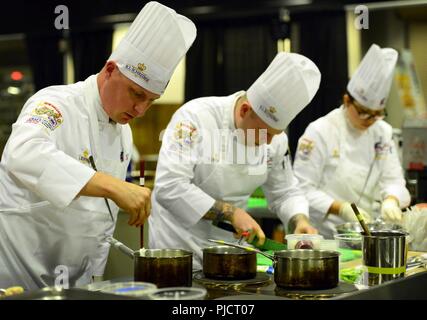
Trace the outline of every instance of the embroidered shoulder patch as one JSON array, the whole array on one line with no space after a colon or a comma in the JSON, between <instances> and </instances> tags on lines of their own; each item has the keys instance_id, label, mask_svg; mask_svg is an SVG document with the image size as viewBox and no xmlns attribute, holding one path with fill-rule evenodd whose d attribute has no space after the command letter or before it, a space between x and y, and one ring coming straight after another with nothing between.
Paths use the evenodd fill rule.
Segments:
<instances>
[{"instance_id":1,"label":"embroidered shoulder patch","mask_svg":"<svg viewBox=\"0 0 427 320\"><path fill-rule=\"evenodd\" d=\"M174 129L173 136L174 141L178 143L180 146L184 147L188 147L190 146L197 140L198 136L198 132L196 127L189 121L181 121L176 124L176 125Z\"/></svg>"},{"instance_id":2,"label":"embroidered shoulder patch","mask_svg":"<svg viewBox=\"0 0 427 320\"><path fill-rule=\"evenodd\" d=\"M42 101L37 104L36 108L33 109L29 118L24 122L35 124L40 124L44 126L48 129L52 131L54 130L63 123L63 117L59 109L52 104L46 101Z\"/></svg>"},{"instance_id":3,"label":"embroidered shoulder patch","mask_svg":"<svg viewBox=\"0 0 427 320\"><path fill-rule=\"evenodd\" d=\"M298 152L303 156L309 156L314 147L314 141L310 140L306 138L302 138L299 143L298 148Z\"/></svg>"}]
</instances>

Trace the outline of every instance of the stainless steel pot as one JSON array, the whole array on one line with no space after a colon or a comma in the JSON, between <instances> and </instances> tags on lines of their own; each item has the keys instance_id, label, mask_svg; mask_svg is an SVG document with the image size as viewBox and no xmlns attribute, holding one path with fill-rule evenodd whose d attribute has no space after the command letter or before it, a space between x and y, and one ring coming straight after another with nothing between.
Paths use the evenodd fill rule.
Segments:
<instances>
[{"instance_id":1,"label":"stainless steel pot","mask_svg":"<svg viewBox=\"0 0 427 320\"><path fill-rule=\"evenodd\" d=\"M277 286L285 288L306 289L329 289L337 286L339 277L339 253L335 251L320 250L312 249L298 249L277 251L272 255L261 251L257 249L219 240L209 239L209 241L261 254L273 261L274 271L274 279Z\"/></svg>"},{"instance_id":2,"label":"stainless steel pot","mask_svg":"<svg viewBox=\"0 0 427 320\"><path fill-rule=\"evenodd\" d=\"M277 286L285 288L300 289L327 289L337 287L339 279L339 253L334 251L301 249L296 249L292 250L275 251L274 258L274 280Z\"/></svg>"},{"instance_id":3,"label":"stainless steel pot","mask_svg":"<svg viewBox=\"0 0 427 320\"><path fill-rule=\"evenodd\" d=\"M134 251L112 237L109 241L113 246L130 257L134 259L134 280L137 281L148 282L156 284L158 288L169 287L180 287L184 286L188 287L192 287L192 252L180 249L143 249Z\"/></svg>"},{"instance_id":4,"label":"stainless steel pot","mask_svg":"<svg viewBox=\"0 0 427 320\"><path fill-rule=\"evenodd\" d=\"M341 224L336 226L335 228L338 234L350 233L354 232L356 233L360 233L363 231L361 226L359 222L346 222L348 223ZM376 222L372 223L368 223L367 226L370 232L371 231L396 230L400 231L403 230L403 227L397 224L394 224L382 222Z\"/></svg>"},{"instance_id":5,"label":"stainless steel pot","mask_svg":"<svg viewBox=\"0 0 427 320\"><path fill-rule=\"evenodd\" d=\"M363 258L363 263L366 267L368 272L368 285L376 285L394 279L404 277L406 269L407 253L408 249L406 239L408 233L400 231L375 231L369 236L362 234L363 238L362 246Z\"/></svg>"},{"instance_id":6,"label":"stainless steel pot","mask_svg":"<svg viewBox=\"0 0 427 320\"><path fill-rule=\"evenodd\" d=\"M255 277L257 268L256 259L256 253L247 251L242 249L228 246L214 246L203 249L203 272L205 277L207 278L223 280L238 280L251 279Z\"/></svg>"}]
</instances>

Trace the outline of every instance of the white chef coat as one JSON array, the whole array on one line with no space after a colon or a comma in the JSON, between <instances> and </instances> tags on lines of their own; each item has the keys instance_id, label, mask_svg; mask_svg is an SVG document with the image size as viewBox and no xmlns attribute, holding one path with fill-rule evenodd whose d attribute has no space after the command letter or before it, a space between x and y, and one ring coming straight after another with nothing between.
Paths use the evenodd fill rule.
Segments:
<instances>
[{"instance_id":1,"label":"white chef coat","mask_svg":"<svg viewBox=\"0 0 427 320\"><path fill-rule=\"evenodd\" d=\"M93 275L102 275L105 267L109 246L105 238L113 233L114 226L103 198L76 196L95 172L90 166L89 155L93 156L97 169L121 179L125 178L132 146L132 137L129 125L121 125L110 121L102 106L95 74L84 81L70 85L54 86L46 88L38 92L27 101L13 127L11 135L5 147L0 166L0 286L21 285L28 289L34 289L54 284L59 274L64 275L64 265L69 277L69 286L86 284ZM118 207L109 200L115 222L117 217Z\"/></svg>"},{"instance_id":2,"label":"white chef coat","mask_svg":"<svg viewBox=\"0 0 427 320\"><path fill-rule=\"evenodd\" d=\"M399 199L400 206L403 208L409 205L410 199L409 193L405 186L405 181L392 136L392 126L381 120L377 121L365 131L356 130L346 117L344 105L310 124L300 138L294 164L295 175L300 181L310 205L310 219L322 235L329 238L335 233L335 226L346 222L336 215L328 215L327 221L322 221L334 200L353 202L370 214L374 220L379 214L380 202L387 196L392 195Z\"/></svg>"},{"instance_id":3,"label":"white chef coat","mask_svg":"<svg viewBox=\"0 0 427 320\"><path fill-rule=\"evenodd\" d=\"M211 220L201 219L213 205L216 200L224 201L244 209L248 199L257 187L261 185L269 204L269 209L277 214L285 226L294 214L301 213L308 216L308 203L298 186L292 170L288 149L287 136L283 133L274 137L271 144L260 147L247 148L242 144L222 143L219 148L208 149L210 139L219 129L228 132L235 132L234 117L234 109L236 101L245 92L240 92L224 97L210 97L195 99L185 104L175 113L164 134L157 167L155 185L152 197L152 213L149 219L149 248L179 248L193 251L193 269L201 269L202 248L212 246L208 238L228 240L234 239L231 233L213 226ZM233 153L232 149L249 150L254 152L244 161L236 157L234 162L225 160Z\"/></svg>"}]
</instances>

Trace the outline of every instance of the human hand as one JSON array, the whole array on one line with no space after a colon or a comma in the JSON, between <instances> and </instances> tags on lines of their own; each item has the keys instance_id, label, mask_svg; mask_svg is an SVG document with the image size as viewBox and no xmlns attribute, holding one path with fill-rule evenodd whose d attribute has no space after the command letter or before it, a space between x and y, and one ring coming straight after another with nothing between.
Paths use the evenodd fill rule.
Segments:
<instances>
[{"instance_id":1,"label":"human hand","mask_svg":"<svg viewBox=\"0 0 427 320\"><path fill-rule=\"evenodd\" d=\"M249 215L246 211L239 208L235 208L234 212L229 219L235 229L237 233L235 238L240 238L243 232L249 232L249 235L247 237L247 242L252 243L255 237L258 239L257 246L263 245L265 241L265 235L258 223Z\"/></svg>"},{"instance_id":2,"label":"human hand","mask_svg":"<svg viewBox=\"0 0 427 320\"><path fill-rule=\"evenodd\" d=\"M381 208L381 215L384 220L393 223L399 223L399 225L402 221L402 212L399 206L399 204L396 198L392 197L387 197L383 202Z\"/></svg>"},{"instance_id":3,"label":"human hand","mask_svg":"<svg viewBox=\"0 0 427 320\"><path fill-rule=\"evenodd\" d=\"M312 226L311 225L308 219L305 215L301 214L296 215L295 228L292 233L299 234L318 234L318 230Z\"/></svg>"},{"instance_id":4,"label":"human hand","mask_svg":"<svg viewBox=\"0 0 427 320\"><path fill-rule=\"evenodd\" d=\"M143 224L150 214L151 208L151 190L145 187L142 187L135 184L121 181L115 189L114 194L111 198L119 207L130 215L128 222L129 225L139 227Z\"/></svg>"},{"instance_id":5,"label":"human hand","mask_svg":"<svg viewBox=\"0 0 427 320\"><path fill-rule=\"evenodd\" d=\"M347 202L345 202L341 204L339 211L339 216L346 221L351 222L357 222L358 220L351 206L351 203ZM358 206L358 210L362 217L365 222L366 223L370 223L372 220L369 214L364 210L359 207Z\"/></svg>"}]
</instances>

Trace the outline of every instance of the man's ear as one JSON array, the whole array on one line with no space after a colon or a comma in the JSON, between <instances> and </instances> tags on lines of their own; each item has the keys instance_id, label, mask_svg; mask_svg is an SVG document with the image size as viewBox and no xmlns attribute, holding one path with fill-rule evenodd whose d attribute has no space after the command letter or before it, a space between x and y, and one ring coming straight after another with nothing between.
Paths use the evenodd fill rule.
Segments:
<instances>
[{"instance_id":1,"label":"man's ear","mask_svg":"<svg viewBox=\"0 0 427 320\"><path fill-rule=\"evenodd\" d=\"M110 60L111 61L107 61L105 65L105 69L106 71L107 77L111 77L113 73L117 66L115 62Z\"/></svg>"},{"instance_id":2,"label":"man's ear","mask_svg":"<svg viewBox=\"0 0 427 320\"><path fill-rule=\"evenodd\" d=\"M252 113L252 110L250 104L246 101L245 101L241 104L240 111L240 117L243 118L248 114L250 114L251 111Z\"/></svg>"},{"instance_id":3,"label":"man's ear","mask_svg":"<svg viewBox=\"0 0 427 320\"><path fill-rule=\"evenodd\" d=\"M344 94L343 97L343 103L346 107L350 101L350 98L348 94Z\"/></svg>"}]
</instances>

